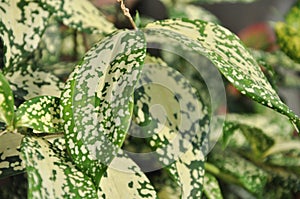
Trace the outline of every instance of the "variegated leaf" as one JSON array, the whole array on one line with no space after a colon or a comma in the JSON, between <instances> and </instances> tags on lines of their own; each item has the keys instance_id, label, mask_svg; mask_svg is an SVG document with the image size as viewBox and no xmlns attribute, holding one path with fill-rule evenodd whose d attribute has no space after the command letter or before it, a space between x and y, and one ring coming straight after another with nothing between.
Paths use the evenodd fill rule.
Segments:
<instances>
[{"instance_id":1,"label":"variegated leaf","mask_svg":"<svg viewBox=\"0 0 300 199\"><path fill-rule=\"evenodd\" d=\"M100 182L100 185L98 193L98 198L116 198L114 199L121 198L157 198L156 192L148 179L144 173L140 169L136 163L129 158L125 156L119 158L115 158L110 165L112 166L107 169ZM114 165L118 168L114 168L112 165ZM121 166L123 169L118 170Z\"/></svg>"},{"instance_id":2,"label":"variegated leaf","mask_svg":"<svg viewBox=\"0 0 300 199\"><path fill-rule=\"evenodd\" d=\"M52 1L46 0L39 0L45 7L47 9L51 12L57 17L62 20L64 24L80 31L86 31L90 33L109 33L115 30L113 24L107 21L104 15L95 7L94 7L92 3L87 0L50 0Z\"/></svg>"},{"instance_id":3,"label":"variegated leaf","mask_svg":"<svg viewBox=\"0 0 300 199\"><path fill-rule=\"evenodd\" d=\"M219 23L219 22L218 18L207 10L206 10L203 8L202 7L189 4L185 5L179 4L175 6L170 8L171 9L170 18L183 18L196 19L200 19L204 21L209 21L215 23Z\"/></svg>"},{"instance_id":4,"label":"variegated leaf","mask_svg":"<svg viewBox=\"0 0 300 199\"><path fill-rule=\"evenodd\" d=\"M17 174L24 171L25 167L21 159L20 147L21 141L23 137L21 134L15 133L6 133L0 137L0 178L3 178L8 176Z\"/></svg>"},{"instance_id":5,"label":"variegated leaf","mask_svg":"<svg viewBox=\"0 0 300 199\"><path fill-rule=\"evenodd\" d=\"M184 4L191 3L212 3L210 4L219 3L250 3L258 0L174 0L176 1L172 0L161 0L166 4L172 6L174 5L174 1L176 4L177 2L182 3L186 3Z\"/></svg>"},{"instance_id":6,"label":"variegated leaf","mask_svg":"<svg viewBox=\"0 0 300 199\"><path fill-rule=\"evenodd\" d=\"M285 23L281 22L276 23L275 28L277 38L277 42L279 45L282 51L284 52L291 58L297 62L300 63L300 36L299 32L300 28L300 24L299 20L300 16L300 3L298 0L297 2L290 10L287 14L285 18Z\"/></svg>"},{"instance_id":7,"label":"variegated leaf","mask_svg":"<svg viewBox=\"0 0 300 199\"><path fill-rule=\"evenodd\" d=\"M4 122L10 127L12 127L13 123L14 111L14 98L9 84L6 79L0 71L0 120Z\"/></svg>"},{"instance_id":8,"label":"variegated leaf","mask_svg":"<svg viewBox=\"0 0 300 199\"><path fill-rule=\"evenodd\" d=\"M269 52L254 50L252 50L252 53L254 57L258 60L260 60L266 62L267 64L277 68L290 69L294 71L300 72L300 64L295 62L281 51L276 51L271 53Z\"/></svg>"},{"instance_id":9,"label":"variegated leaf","mask_svg":"<svg viewBox=\"0 0 300 199\"><path fill-rule=\"evenodd\" d=\"M179 19L172 19L148 24L144 30L150 39L153 35L157 36L158 35L165 40L170 39L181 41L182 44L194 50L210 59L229 81L239 90L244 94L264 105L269 107L287 116L294 124L298 131L300 128L300 120L296 114L285 104L281 100L264 75L253 57L243 45L236 35L235 35L228 30L216 24L199 20Z\"/></svg>"},{"instance_id":10,"label":"variegated leaf","mask_svg":"<svg viewBox=\"0 0 300 199\"><path fill-rule=\"evenodd\" d=\"M62 116L64 120L64 127L66 134L67 146L73 159L78 166L94 179L95 184L98 183L105 168L105 164L109 164L116 152L123 142L131 120L132 105L133 101L132 96L134 87L137 81L145 56L145 42L143 33L139 31L118 31L102 40L87 53L80 64L73 73L72 77L68 80L66 88L62 95Z\"/></svg>"},{"instance_id":11,"label":"variegated leaf","mask_svg":"<svg viewBox=\"0 0 300 199\"><path fill-rule=\"evenodd\" d=\"M169 67L160 60L149 58L146 62L140 80L141 87L135 91L135 109L134 107L135 122L140 125L139 129L143 137L149 137L149 144L156 152L160 163L166 167L174 179L182 189L182 198L193 198L201 196L202 190L204 171L204 157L200 149L203 143L203 136L205 136L209 129L207 117L208 112L207 107L200 102L196 93L195 89L190 86L188 81L176 71ZM153 108L157 105L163 106L164 111ZM133 133L138 131L136 128L129 130Z\"/></svg>"},{"instance_id":12,"label":"variegated leaf","mask_svg":"<svg viewBox=\"0 0 300 199\"><path fill-rule=\"evenodd\" d=\"M28 190L28 198L83 198L97 198L97 194L96 189L91 179L86 176L80 171L76 167L70 160L66 153L62 150L65 144L63 139L54 140L52 144L42 138L30 137L25 136L22 141L21 151L26 167L28 178L29 187Z\"/></svg>"},{"instance_id":13,"label":"variegated leaf","mask_svg":"<svg viewBox=\"0 0 300 199\"><path fill-rule=\"evenodd\" d=\"M48 133L63 132L62 123L60 116L59 98L54 97L50 96L39 96L41 97L36 97L26 101L18 107L16 112L15 125L17 127L28 127L34 129L32 130Z\"/></svg>"},{"instance_id":14,"label":"variegated leaf","mask_svg":"<svg viewBox=\"0 0 300 199\"><path fill-rule=\"evenodd\" d=\"M220 188L220 186L217 180L213 175L206 172L204 178L204 193L207 199L222 199L223 197Z\"/></svg>"},{"instance_id":15,"label":"variegated leaf","mask_svg":"<svg viewBox=\"0 0 300 199\"><path fill-rule=\"evenodd\" d=\"M223 151L215 147L213 152L210 154L209 161L218 168L217 174L219 178L224 178L223 180L232 182L242 186L249 191L254 194L258 196L262 193L265 186L267 182L268 177L268 173L262 169L258 167L249 161L240 156L236 153L228 150ZM206 171L210 171L209 169Z\"/></svg>"},{"instance_id":16,"label":"variegated leaf","mask_svg":"<svg viewBox=\"0 0 300 199\"><path fill-rule=\"evenodd\" d=\"M52 72L47 72L37 69L33 69L33 66L29 65L25 67L19 67L7 73L5 76L8 80L13 91L16 99L27 100L38 96L45 95L59 97L61 91L63 87L63 83L55 76L50 73Z\"/></svg>"},{"instance_id":17,"label":"variegated leaf","mask_svg":"<svg viewBox=\"0 0 300 199\"><path fill-rule=\"evenodd\" d=\"M24 0L2 0L0 3L0 14L1 18L0 23L0 34L4 42L5 62L5 67L10 67L14 66L18 64L32 52L36 49L40 40L41 36L47 25L48 18L50 17L50 13L42 8L37 2Z\"/></svg>"}]
</instances>

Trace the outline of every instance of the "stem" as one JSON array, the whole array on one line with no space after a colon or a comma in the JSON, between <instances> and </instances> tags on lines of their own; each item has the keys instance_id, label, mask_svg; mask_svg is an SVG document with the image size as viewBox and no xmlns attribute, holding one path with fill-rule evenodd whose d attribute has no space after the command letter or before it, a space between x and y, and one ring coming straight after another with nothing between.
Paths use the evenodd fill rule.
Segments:
<instances>
[{"instance_id":1,"label":"stem","mask_svg":"<svg viewBox=\"0 0 300 199\"><path fill-rule=\"evenodd\" d=\"M129 11L129 10L125 5L123 0L117 0L117 2L120 2L121 8L125 16L129 19L132 26L135 30L139 29L135 26L137 25L135 24L133 19Z\"/></svg>"},{"instance_id":2,"label":"stem","mask_svg":"<svg viewBox=\"0 0 300 199\"><path fill-rule=\"evenodd\" d=\"M0 132L0 136L1 136L6 133L7 133L7 130L3 130L5 131Z\"/></svg>"}]
</instances>

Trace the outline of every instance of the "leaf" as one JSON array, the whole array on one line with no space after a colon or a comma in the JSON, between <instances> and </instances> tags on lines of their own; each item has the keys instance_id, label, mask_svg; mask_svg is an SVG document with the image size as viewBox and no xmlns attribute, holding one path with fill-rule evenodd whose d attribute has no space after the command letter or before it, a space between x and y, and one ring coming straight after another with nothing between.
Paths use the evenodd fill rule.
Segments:
<instances>
[{"instance_id":1,"label":"leaf","mask_svg":"<svg viewBox=\"0 0 300 199\"><path fill-rule=\"evenodd\" d=\"M6 68L15 66L28 57L33 50L36 49L40 40L41 36L47 25L47 21L51 14L43 9L38 3L32 1L14 0L8 1L2 1L0 5L0 14L1 18L0 25L0 34L4 42L5 61L4 62Z\"/></svg>"},{"instance_id":2,"label":"leaf","mask_svg":"<svg viewBox=\"0 0 300 199\"><path fill-rule=\"evenodd\" d=\"M101 198L157 198L156 192L148 179L144 173L140 169L136 163L129 158L125 156L119 158L115 158L110 165L101 179L100 184L100 188L98 192L98 197Z\"/></svg>"},{"instance_id":3,"label":"leaf","mask_svg":"<svg viewBox=\"0 0 300 199\"><path fill-rule=\"evenodd\" d=\"M252 50L252 53L254 57L258 60L265 61L267 64L272 66L276 68L283 68L284 70L289 69L293 70L294 71L300 72L300 64L299 64L295 62L285 54L281 51L269 52L260 51L256 50Z\"/></svg>"},{"instance_id":4,"label":"leaf","mask_svg":"<svg viewBox=\"0 0 300 199\"><path fill-rule=\"evenodd\" d=\"M236 121L230 121L230 115L227 119L226 123L224 128L223 129L225 135L229 129L229 133L234 133L234 131L239 130L243 134L250 146L251 150L250 154L258 159L261 159L264 152L274 145L274 140L263 132L263 129L257 128L243 124L242 122ZM233 138L239 137L235 135L237 134L232 134L231 137ZM233 128L228 128L228 125L232 127ZM244 147L246 147L244 142Z\"/></svg>"},{"instance_id":5,"label":"leaf","mask_svg":"<svg viewBox=\"0 0 300 199\"><path fill-rule=\"evenodd\" d=\"M137 81L145 56L145 42L143 33L139 31L118 31L102 40L91 49L85 56L79 66L78 65L67 83L65 90L62 95L61 106L62 104L62 117L64 121L64 127L66 134L66 140L68 151L78 167L94 179L96 186L106 168L104 164L109 164L116 152L123 142L131 120L132 105L133 101L132 96L134 87Z\"/></svg>"},{"instance_id":6,"label":"leaf","mask_svg":"<svg viewBox=\"0 0 300 199\"><path fill-rule=\"evenodd\" d=\"M180 41L183 45L188 47L205 56L212 61L222 74L241 92L254 100L279 112L287 116L294 123L296 128L299 130L300 126L300 120L294 112L290 110L288 106L283 103L262 72L255 60L248 51L242 44L238 37L226 29L216 24L199 20L179 19L172 19L153 23L147 25L144 31L148 37L155 35L156 41L159 35L163 37L165 43L167 39L171 39L171 42Z\"/></svg>"},{"instance_id":7,"label":"leaf","mask_svg":"<svg viewBox=\"0 0 300 199\"><path fill-rule=\"evenodd\" d=\"M207 199L222 199L223 197L220 188L220 186L216 178L212 175L206 172L204 178L204 193Z\"/></svg>"},{"instance_id":8,"label":"leaf","mask_svg":"<svg viewBox=\"0 0 300 199\"><path fill-rule=\"evenodd\" d=\"M299 57L300 51L300 44L299 46L300 38L299 29L289 25L282 22L277 22L275 28L277 38L277 42L279 45L281 50L287 54L290 58L299 63L300 63L300 55Z\"/></svg>"},{"instance_id":9,"label":"leaf","mask_svg":"<svg viewBox=\"0 0 300 199\"><path fill-rule=\"evenodd\" d=\"M60 96L61 89L63 88L63 83L59 81L57 77L51 74L51 72L46 72L39 69L32 69L35 67L29 65L25 67L18 67L11 71L6 74L5 76L10 83L11 87L14 92L15 98L22 100L27 100L39 96L44 95L48 95L58 97Z\"/></svg>"},{"instance_id":10,"label":"leaf","mask_svg":"<svg viewBox=\"0 0 300 199\"><path fill-rule=\"evenodd\" d=\"M10 86L6 79L0 71L0 120L6 123L6 125L11 126L13 125L14 109L14 98L12 94L12 89L11 91Z\"/></svg>"},{"instance_id":11,"label":"leaf","mask_svg":"<svg viewBox=\"0 0 300 199\"><path fill-rule=\"evenodd\" d=\"M176 71L169 67L163 61L152 58L148 58L146 62L139 81L140 86L135 92L135 97L134 120L140 127L136 129L132 129L129 131L135 133L140 130L143 137L148 137L148 141L150 145L155 151L159 162L165 167L182 190L181 198L196 198L201 197L204 172L204 156L201 150L203 142L203 138L208 131L207 111L207 107L200 102L194 88L190 86L188 81ZM154 108L158 104L164 108L164 111Z\"/></svg>"},{"instance_id":12,"label":"leaf","mask_svg":"<svg viewBox=\"0 0 300 199\"><path fill-rule=\"evenodd\" d=\"M22 142L21 151L26 167L28 178L28 182L29 186L28 191L28 198L93 198L97 198L97 193L91 179L86 176L80 171L76 167L69 159L66 153L62 149L64 145L64 140L59 139L53 142L52 144L42 138L30 137L25 136Z\"/></svg>"},{"instance_id":13,"label":"leaf","mask_svg":"<svg viewBox=\"0 0 300 199\"><path fill-rule=\"evenodd\" d=\"M49 96L39 96L41 97L36 97L26 101L18 107L16 112L15 127L28 127L34 130L48 133L63 132L62 123L60 117L60 110L59 103L60 99L55 97Z\"/></svg>"},{"instance_id":14,"label":"leaf","mask_svg":"<svg viewBox=\"0 0 300 199\"><path fill-rule=\"evenodd\" d=\"M217 17L205 9L199 6L192 5L186 4L188 5L181 4L177 4L173 7L174 6L170 7L170 18L188 18L193 20L196 19L200 19L204 21L209 21L215 23L219 23L219 21Z\"/></svg>"},{"instance_id":15,"label":"leaf","mask_svg":"<svg viewBox=\"0 0 300 199\"><path fill-rule=\"evenodd\" d=\"M112 23L108 22L105 17L93 4L86 0L50 0L52 1L44 0L39 0L44 6L47 9L52 13L59 19L61 19L64 24L75 29L79 31L83 31L91 33L112 33L115 29Z\"/></svg>"},{"instance_id":16,"label":"leaf","mask_svg":"<svg viewBox=\"0 0 300 199\"><path fill-rule=\"evenodd\" d=\"M221 3L249 3L257 1L258 0L180 0L180 3L186 3L184 4L191 3L206 3L210 4ZM173 7L175 1L175 3L179 2L179 0L178 0L161 0L167 5L172 5Z\"/></svg>"},{"instance_id":17,"label":"leaf","mask_svg":"<svg viewBox=\"0 0 300 199\"><path fill-rule=\"evenodd\" d=\"M0 178L3 178L8 176L15 175L19 173L24 172L25 168L25 166L22 161L21 157L20 148L21 141L23 137L21 134L15 133L4 133L0 138L0 159L1 157L0 166Z\"/></svg>"},{"instance_id":18,"label":"leaf","mask_svg":"<svg viewBox=\"0 0 300 199\"><path fill-rule=\"evenodd\" d=\"M213 164L219 169L222 174L219 174L219 176L227 176L223 180L231 178L235 180L237 184L241 185L249 191L254 194L258 196L261 194L267 182L268 176L267 172L266 172L249 161L243 158L236 153L232 152L228 150L223 151L215 147L213 152L210 154L209 161Z\"/></svg>"}]
</instances>

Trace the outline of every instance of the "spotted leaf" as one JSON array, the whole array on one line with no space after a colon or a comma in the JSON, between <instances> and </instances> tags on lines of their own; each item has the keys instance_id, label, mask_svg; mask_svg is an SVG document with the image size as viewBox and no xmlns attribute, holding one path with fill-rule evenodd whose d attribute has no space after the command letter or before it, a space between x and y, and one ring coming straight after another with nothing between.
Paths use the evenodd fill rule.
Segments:
<instances>
[{"instance_id":1,"label":"spotted leaf","mask_svg":"<svg viewBox=\"0 0 300 199\"><path fill-rule=\"evenodd\" d=\"M68 149L77 166L82 169L98 183L102 174L105 169L105 164L109 164L112 159L123 142L131 120L132 105L133 101L132 96L134 87L137 81L145 56L145 42L143 33L139 31L118 31L102 40L91 49L84 57L80 64L73 73L72 77L68 80L66 88L62 95L62 117L64 120L64 126Z\"/></svg>"},{"instance_id":2,"label":"spotted leaf","mask_svg":"<svg viewBox=\"0 0 300 199\"><path fill-rule=\"evenodd\" d=\"M20 147L21 141L23 137L21 134L13 133L4 133L0 138L0 160L1 158L0 165L0 178L2 178L13 175L17 174L24 171L25 169L24 165L22 162L21 158Z\"/></svg>"},{"instance_id":3,"label":"spotted leaf","mask_svg":"<svg viewBox=\"0 0 300 199\"><path fill-rule=\"evenodd\" d=\"M2 0L0 4L0 14L1 18L0 23L0 34L4 42L5 67L9 67L14 66L21 62L25 58L35 49L36 49L40 40L41 36L47 25L47 21L51 14L43 9L38 3L33 1L19 0Z\"/></svg>"},{"instance_id":4,"label":"spotted leaf","mask_svg":"<svg viewBox=\"0 0 300 199\"><path fill-rule=\"evenodd\" d=\"M114 159L111 164L106 171L101 180L98 195L99 198L157 198L156 192L148 179L144 173L140 169L136 163L126 156L122 156L122 157Z\"/></svg>"},{"instance_id":5,"label":"spotted leaf","mask_svg":"<svg viewBox=\"0 0 300 199\"><path fill-rule=\"evenodd\" d=\"M12 91L9 84L6 79L0 71L0 120L6 123L6 125L11 126L13 121L14 113L14 100L13 96Z\"/></svg>"},{"instance_id":6,"label":"spotted leaf","mask_svg":"<svg viewBox=\"0 0 300 199\"><path fill-rule=\"evenodd\" d=\"M243 45L237 36L232 33L228 30L216 24L199 20L179 19L172 19L148 24L145 29L146 34L158 37L158 35L165 40L168 39L179 40L184 45L205 56L212 61L219 70L239 91L262 104L271 108L287 116L294 123L296 128L299 130L300 126L300 120L296 114L286 105L281 100L264 75L253 57Z\"/></svg>"},{"instance_id":7,"label":"spotted leaf","mask_svg":"<svg viewBox=\"0 0 300 199\"><path fill-rule=\"evenodd\" d=\"M211 13L203 8L202 7L189 4L185 5L178 4L175 6L170 8L170 18L180 18L199 19L206 21L214 22L215 23L219 23L219 21L216 16Z\"/></svg>"},{"instance_id":8,"label":"spotted leaf","mask_svg":"<svg viewBox=\"0 0 300 199\"><path fill-rule=\"evenodd\" d=\"M202 104L199 100L195 90L183 76L178 72L169 67L160 60L149 58L146 62L140 80L140 86L135 92L135 96L134 121L141 127L134 127L129 131L136 134L138 131L140 136L148 138L149 145L154 149L158 157L160 164L165 166L173 178L181 188L181 198L197 198L201 196L202 190L204 171L204 156L201 150L203 142L203 138L207 133L209 128L207 119L208 113L207 107ZM158 105L164 109L160 110Z\"/></svg>"},{"instance_id":9,"label":"spotted leaf","mask_svg":"<svg viewBox=\"0 0 300 199\"><path fill-rule=\"evenodd\" d=\"M206 3L210 4L219 3L249 3L257 1L258 0L180 0L180 4L181 3ZM174 6L174 1L175 3L179 2L178 0L162 0L165 4Z\"/></svg>"},{"instance_id":10,"label":"spotted leaf","mask_svg":"<svg viewBox=\"0 0 300 199\"><path fill-rule=\"evenodd\" d=\"M33 69L33 66L30 65L25 67L18 67L6 73L5 77L7 78L13 91L14 91L15 98L21 100L21 101L30 99L38 96L45 95L54 96L59 97L63 84L57 77L51 74L51 72L46 72L39 69Z\"/></svg>"},{"instance_id":11,"label":"spotted leaf","mask_svg":"<svg viewBox=\"0 0 300 199\"><path fill-rule=\"evenodd\" d=\"M18 107L16 112L15 125L17 127L28 127L34 130L42 132L50 133L59 132L63 132L62 123L60 117L59 98L54 97L50 96L39 96L41 97L36 97L26 101Z\"/></svg>"},{"instance_id":12,"label":"spotted leaf","mask_svg":"<svg viewBox=\"0 0 300 199\"><path fill-rule=\"evenodd\" d=\"M236 153L228 150L223 151L216 147L215 147L209 158L210 162L214 164L219 170L217 171L219 177L224 178L224 180L229 180L234 183L242 186L250 192L256 195L256 196L260 196L267 182L268 177L268 173L262 169L258 167L251 162L245 159Z\"/></svg>"},{"instance_id":13,"label":"spotted leaf","mask_svg":"<svg viewBox=\"0 0 300 199\"><path fill-rule=\"evenodd\" d=\"M217 180L212 174L206 173L205 172L204 181L204 193L207 199L222 199L223 197L220 188L220 186Z\"/></svg>"},{"instance_id":14,"label":"spotted leaf","mask_svg":"<svg viewBox=\"0 0 300 199\"><path fill-rule=\"evenodd\" d=\"M57 18L62 20L64 24L80 31L86 31L90 33L109 33L115 30L115 29L112 23L108 22L103 14L87 0L50 0L52 1L46 0L39 0L50 12L54 14Z\"/></svg>"},{"instance_id":15,"label":"spotted leaf","mask_svg":"<svg viewBox=\"0 0 300 199\"><path fill-rule=\"evenodd\" d=\"M22 141L21 151L26 167L28 178L28 182L29 186L28 191L28 198L97 198L96 191L91 179L86 176L80 171L76 167L70 160L65 152L61 150L61 145L64 144L62 140L57 140L53 142L53 144L41 138L31 137L25 137Z\"/></svg>"}]
</instances>

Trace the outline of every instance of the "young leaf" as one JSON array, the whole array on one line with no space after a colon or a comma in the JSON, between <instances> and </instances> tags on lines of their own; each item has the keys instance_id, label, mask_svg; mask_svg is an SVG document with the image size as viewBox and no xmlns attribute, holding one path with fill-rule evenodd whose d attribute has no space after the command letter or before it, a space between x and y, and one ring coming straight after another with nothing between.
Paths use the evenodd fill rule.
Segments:
<instances>
[{"instance_id":1,"label":"young leaf","mask_svg":"<svg viewBox=\"0 0 300 199\"><path fill-rule=\"evenodd\" d=\"M0 4L0 14L1 18L0 23L0 34L4 42L5 61L5 67L10 67L14 66L18 64L32 52L36 49L40 40L41 36L47 25L48 18L50 17L50 13L46 11L36 2L32 1L14 0L8 1L2 1Z\"/></svg>"},{"instance_id":2,"label":"young leaf","mask_svg":"<svg viewBox=\"0 0 300 199\"><path fill-rule=\"evenodd\" d=\"M15 133L4 133L0 138L0 160L1 158L0 167L0 178L2 178L20 173L24 171L25 167L21 159L20 147L21 141L23 137L21 134Z\"/></svg>"},{"instance_id":3,"label":"young leaf","mask_svg":"<svg viewBox=\"0 0 300 199\"><path fill-rule=\"evenodd\" d=\"M50 12L54 14L57 18L62 20L64 24L75 29L79 31L85 31L91 33L110 33L115 30L113 24L106 20L105 16L90 2L87 0L59 0L61 1L54 0L48 1L50 0L39 0Z\"/></svg>"},{"instance_id":4,"label":"young leaf","mask_svg":"<svg viewBox=\"0 0 300 199\"><path fill-rule=\"evenodd\" d=\"M41 97L36 97L26 101L18 107L16 112L15 125L17 127L28 127L34 130L48 133L63 132L62 123L60 117L60 112L59 101L60 99L55 97L49 96L39 96Z\"/></svg>"},{"instance_id":5,"label":"young leaf","mask_svg":"<svg viewBox=\"0 0 300 199\"><path fill-rule=\"evenodd\" d=\"M38 69L33 69L33 66L29 65L25 67L18 67L13 70L9 71L5 76L10 83L11 87L14 92L16 99L27 100L38 96L45 95L59 97L61 91L63 87L63 83L55 76L48 72L43 71Z\"/></svg>"},{"instance_id":6,"label":"young leaf","mask_svg":"<svg viewBox=\"0 0 300 199\"><path fill-rule=\"evenodd\" d=\"M204 171L204 157L200 149L203 143L203 137L208 132L207 109L199 100L195 90L190 86L188 81L176 71L169 67L160 60L148 58L146 62L140 80L140 86L135 92L135 103L134 114L136 123L140 125L139 129L145 137L149 137L149 144L156 152L160 163L165 166L173 178L182 189L182 198L196 198L201 197ZM160 104L164 109L164 111L158 110L151 112L151 107ZM136 129L131 129L130 132L136 132ZM199 123L204 124L200 127Z\"/></svg>"},{"instance_id":7,"label":"young leaf","mask_svg":"<svg viewBox=\"0 0 300 199\"><path fill-rule=\"evenodd\" d=\"M65 144L63 140L54 140L52 144L41 138L31 137L25 136L22 141L21 150L26 167L28 178L29 187L28 192L28 198L93 198L97 198L97 193L91 179L86 176L80 171L76 167L69 159L66 153L61 150Z\"/></svg>"},{"instance_id":8,"label":"young leaf","mask_svg":"<svg viewBox=\"0 0 300 199\"><path fill-rule=\"evenodd\" d=\"M125 156L118 158L114 159L110 165L101 179L100 183L100 187L98 193L98 198L157 198L156 192L148 179L144 173L140 169L136 163L129 158ZM118 168L115 168L111 165L114 165ZM122 167L120 170L116 169ZM119 166L124 165L126 166Z\"/></svg>"},{"instance_id":9,"label":"young leaf","mask_svg":"<svg viewBox=\"0 0 300 199\"><path fill-rule=\"evenodd\" d=\"M173 19L152 23L147 25L144 31L149 35L163 36L164 40L169 39L179 41L186 46L205 56L212 61L219 70L239 91L262 104L271 108L287 116L294 124L298 131L300 128L300 120L290 108L282 102L277 94L265 77L255 60L241 42L236 35L235 35L228 30L216 24L199 20L179 19Z\"/></svg>"},{"instance_id":10,"label":"young leaf","mask_svg":"<svg viewBox=\"0 0 300 199\"><path fill-rule=\"evenodd\" d=\"M223 197L220 188L220 186L216 178L212 175L206 172L204 178L204 193L207 199L222 199Z\"/></svg>"},{"instance_id":11,"label":"young leaf","mask_svg":"<svg viewBox=\"0 0 300 199\"><path fill-rule=\"evenodd\" d=\"M116 152L123 142L131 120L133 90L138 78L145 56L145 42L143 33L139 31L118 31L102 40L87 53L80 64L75 70L69 79L61 100L62 108L62 117L64 120L64 127L66 134L67 147L76 165L94 179L96 186L99 181L103 172L107 168L99 163L109 164Z\"/></svg>"},{"instance_id":12,"label":"young leaf","mask_svg":"<svg viewBox=\"0 0 300 199\"><path fill-rule=\"evenodd\" d=\"M14 113L14 98L12 94L12 91L9 84L1 72L0 73L0 120L6 123L6 125L11 126L13 121Z\"/></svg>"}]
</instances>

